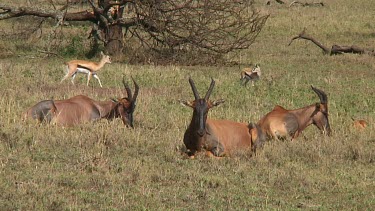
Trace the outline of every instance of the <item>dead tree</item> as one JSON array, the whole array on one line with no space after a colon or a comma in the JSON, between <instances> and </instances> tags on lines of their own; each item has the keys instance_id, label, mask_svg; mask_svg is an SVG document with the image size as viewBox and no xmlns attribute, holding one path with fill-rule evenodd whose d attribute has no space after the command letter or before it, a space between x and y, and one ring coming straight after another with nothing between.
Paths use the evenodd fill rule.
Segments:
<instances>
[{"instance_id":1,"label":"dead tree","mask_svg":"<svg viewBox=\"0 0 375 211\"><path fill-rule=\"evenodd\" d=\"M312 42L316 45L323 50L324 54L334 55L346 53L361 54L367 54L373 56L375 56L375 52L372 48L372 50L365 49L354 45L350 46L344 46L334 45L333 44L331 48L326 47L313 37L309 35L306 33L306 29L304 29L300 34L292 38L288 45L289 47L295 39L303 39L308 40Z\"/></svg>"},{"instance_id":2,"label":"dead tree","mask_svg":"<svg viewBox=\"0 0 375 211\"><path fill-rule=\"evenodd\" d=\"M58 24L64 26L63 22L74 21L83 21L93 23L92 37L105 45L106 52L115 57L120 54L128 42L124 42L128 37L136 38L138 43L144 48L144 52L151 50L160 54L167 51L169 56L174 54L179 50L193 50L197 49L214 54L225 54L236 50L249 48L266 22L268 15L254 9L254 0L240 0L236 1L230 0L143 0L89 0L85 1L67 0L64 5L51 1L39 5L25 6L15 3L11 6L0 3L0 20L26 16L33 16L43 18L51 18L56 20ZM86 5L84 10L71 9L72 5L78 3Z\"/></svg>"}]
</instances>

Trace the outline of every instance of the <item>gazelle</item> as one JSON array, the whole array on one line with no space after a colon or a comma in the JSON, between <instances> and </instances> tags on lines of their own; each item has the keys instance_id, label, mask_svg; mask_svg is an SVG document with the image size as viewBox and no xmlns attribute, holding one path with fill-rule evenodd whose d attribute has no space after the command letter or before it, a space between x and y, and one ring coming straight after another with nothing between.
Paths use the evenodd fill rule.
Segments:
<instances>
[{"instance_id":1,"label":"gazelle","mask_svg":"<svg viewBox=\"0 0 375 211\"><path fill-rule=\"evenodd\" d=\"M222 99L215 101L208 100L216 82L211 78L211 84L204 98L200 98L199 94L196 88L193 80L189 77L189 82L193 92L195 99L194 101L186 101L180 100L181 104L193 108L193 115L190 123L184 135L183 141L187 149L187 153L190 158L193 158L196 153L202 150L206 151L207 155L219 157L232 154L230 153L236 150L251 147L255 150L252 146L256 146L252 143L258 141L251 139L250 129L247 124L235 122L227 120L215 120L207 118L208 111L212 108L219 105L225 101Z\"/></svg>"},{"instance_id":2,"label":"gazelle","mask_svg":"<svg viewBox=\"0 0 375 211\"><path fill-rule=\"evenodd\" d=\"M123 82L127 95L127 97L120 98L116 100L114 99L107 101L97 101L83 95L79 95L65 100L58 100L54 101L50 100L42 101L33 106L26 111L24 115L25 119L29 117L42 121L53 122L59 125L66 126L70 126L81 123L93 121L101 119L106 119L111 120L115 118L121 118L124 124L127 126L133 127L133 113L136 106L136 102L139 91L139 86L132 77L135 88L134 94L133 96L131 90L123 78Z\"/></svg>"},{"instance_id":3,"label":"gazelle","mask_svg":"<svg viewBox=\"0 0 375 211\"><path fill-rule=\"evenodd\" d=\"M244 68L241 72L241 76L240 81L245 87L250 80L252 82L252 86L254 86L254 81L256 81L260 79L261 74L261 70L259 64L254 64L256 65L252 68Z\"/></svg>"},{"instance_id":4,"label":"gazelle","mask_svg":"<svg viewBox=\"0 0 375 211\"><path fill-rule=\"evenodd\" d=\"M89 82L92 76L97 79L100 85L101 88L102 86L101 82L97 74L97 71L103 67L106 63L111 63L111 59L110 56L106 55L102 52L101 53L102 57L99 63L83 60L72 60L66 63L66 75L62 78L61 82L68 78L69 77L71 77L71 81L74 85L74 80L78 72L79 73L87 74L87 87L89 84Z\"/></svg>"},{"instance_id":5,"label":"gazelle","mask_svg":"<svg viewBox=\"0 0 375 211\"><path fill-rule=\"evenodd\" d=\"M265 133L268 137L276 139L289 137L290 135L292 140L298 137L303 130L310 125L313 124L318 127L318 129L327 135L331 135L331 130L328 117L328 102L327 95L322 91L312 86L311 85L312 90L317 94L320 99L320 103L316 103L305 107L293 110L288 110L278 105L274 107L272 111L268 113L262 118L261 118L257 124L262 130L258 133Z\"/></svg>"}]
</instances>

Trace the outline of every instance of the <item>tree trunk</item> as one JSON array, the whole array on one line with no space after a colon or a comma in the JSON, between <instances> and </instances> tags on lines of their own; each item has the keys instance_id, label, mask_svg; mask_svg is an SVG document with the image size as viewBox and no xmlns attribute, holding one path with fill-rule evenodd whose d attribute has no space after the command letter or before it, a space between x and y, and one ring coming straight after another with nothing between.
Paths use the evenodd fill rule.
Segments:
<instances>
[{"instance_id":1,"label":"tree trunk","mask_svg":"<svg viewBox=\"0 0 375 211\"><path fill-rule=\"evenodd\" d=\"M118 25L110 25L105 32L105 40L107 41L105 44L105 48L106 52L112 56L112 57L117 58L121 56L122 55L123 43L123 39L122 26Z\"/></svg>"},{"instance_id":2,"label":"tree trunk","mask_svg":"<svg viewBox=\"0 0 375 211\"><path fill-rule=\"evenodd\" d=\"M123 39L122 26L114 23L118 20L122 18L124 9L118 5L113 3L111 0L99 0L99 4L100 8L104 8L105 9L101 15L104 16L107 23L101 21L99 26L104 33L104 37L105 41L104 45L105 47L105 51L109 54L115 59L121 57L122 53L123 45Z\"/></svg>"}]
</instances>

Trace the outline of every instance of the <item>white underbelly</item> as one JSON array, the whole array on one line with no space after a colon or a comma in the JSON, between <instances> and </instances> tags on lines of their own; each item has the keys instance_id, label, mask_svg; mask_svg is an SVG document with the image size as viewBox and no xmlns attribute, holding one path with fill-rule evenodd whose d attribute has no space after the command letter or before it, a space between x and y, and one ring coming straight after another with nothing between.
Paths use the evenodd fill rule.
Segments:
<instances>
[{"instance_id":1,"label":"white underbelly","mask_svg":"<svg viewBox=\"0 0 375 211\"><path fill-rule=\"evenodd\" d=\"M80 73L88 74L91 72L87 69L83 68L77 68L77 71L75 72Z\"/></svg>"}]
</instances>

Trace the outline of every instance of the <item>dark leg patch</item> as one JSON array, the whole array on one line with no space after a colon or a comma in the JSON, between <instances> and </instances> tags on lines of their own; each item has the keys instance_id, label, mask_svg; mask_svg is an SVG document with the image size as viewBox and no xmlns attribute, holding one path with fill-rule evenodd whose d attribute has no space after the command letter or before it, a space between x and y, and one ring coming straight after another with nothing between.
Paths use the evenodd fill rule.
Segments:
<instances>
[{"instance_id":1,"label":"dark leg patch","mask_svg":"<svg viewBox=\"0 0 375 211\"><path fill-rule=\"evenodd\" d=\"M284 122L285 120L286 125L284 126L286 126L286 130L289 135L289 136L293 136L295 134L299 127L299 124L297 118L294 114L290 113L288 113L285 117Z\"/></svg>"},{"instance_id":2,"label":"dark leg patch","mask_svg":"<svg viewBox=\"0 0 375 211\"><path fill-rule=\"evenodd\" d=\"M213 155L217 156L218 157L223 156L224 154L224 150L225 152L224 146L219 142L215 140L211 139L212 140L206 141L205 148L207 151L211 151Z\"/></svg>"}]
</instances>

